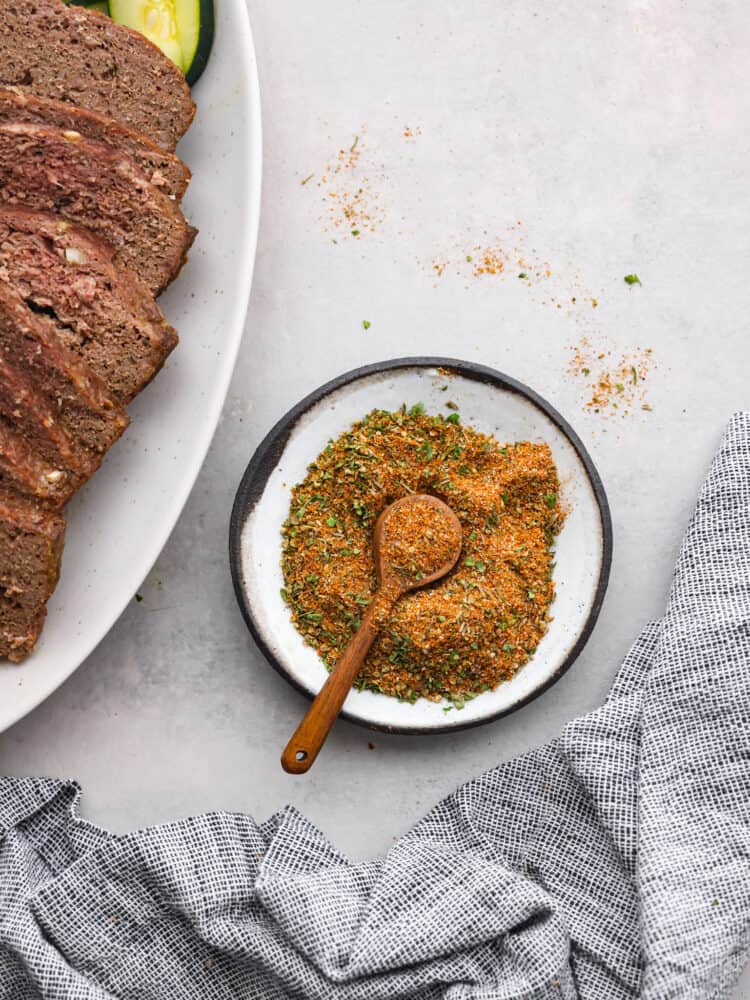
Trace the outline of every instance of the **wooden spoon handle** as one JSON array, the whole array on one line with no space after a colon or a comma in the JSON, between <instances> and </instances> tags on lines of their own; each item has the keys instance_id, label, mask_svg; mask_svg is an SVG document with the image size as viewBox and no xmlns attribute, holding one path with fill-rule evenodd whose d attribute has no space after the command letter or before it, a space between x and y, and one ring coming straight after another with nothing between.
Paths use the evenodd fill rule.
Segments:
<instances>
[{"instance_id":1,"label":"wooden spoon handle","mask_svg":"<svg viewBox=\"0 0 750 1000\"><path fill-rule=\"evenodd\" d=\"M363 616L361 625L349 643L287 745L281 757L282 768L288 773L299 774L307 772L314 762L333 724L338 716L355 678L379 630L373 621L376 606L380 606L382 615L382 604L375 596Z\"/></svg>"}]
</instances>

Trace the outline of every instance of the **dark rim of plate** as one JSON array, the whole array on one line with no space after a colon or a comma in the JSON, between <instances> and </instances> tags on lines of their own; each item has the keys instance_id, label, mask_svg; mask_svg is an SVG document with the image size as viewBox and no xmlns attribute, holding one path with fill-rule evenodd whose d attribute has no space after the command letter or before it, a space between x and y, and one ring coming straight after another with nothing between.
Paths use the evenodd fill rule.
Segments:
<instances>
[{"instance_id":1,"label":"dark rim of plate","mask_svg":"<svg viewBox=\"0 0 750 1000\"><path fill-rule=\"evenodd\" d=\"M257 624L244 587L241 559L241 535L247 517L262 496L269 478L278 463L298 421L313 406L336 390L372 375L409 368L442 368L468 379L494 386L525 397L547 416L567 438L583 464L598 506L601 521L602 555L599 577L591 609L579 636L564 660L551 676L526 696L512 705L480 719L444 726L391 726L369 722L342 711L340 717L370 730L409 735L455 732L485 724L511 713L534 700L554 684L573 664L585 646L597 621L607 588L612 560L613 540L610 509L603 483L583 443L568 422L545 400L531 389L511 377L483 365L444 357L408 357L362 366L327 382L305 397L276 423L257 448L242 478L236 494L229 525L229 557L234 590L242 614L255 642L271 665L287 682L312 701L314 696L289 674L267 645Z\"/></svg>"}]
</instances>

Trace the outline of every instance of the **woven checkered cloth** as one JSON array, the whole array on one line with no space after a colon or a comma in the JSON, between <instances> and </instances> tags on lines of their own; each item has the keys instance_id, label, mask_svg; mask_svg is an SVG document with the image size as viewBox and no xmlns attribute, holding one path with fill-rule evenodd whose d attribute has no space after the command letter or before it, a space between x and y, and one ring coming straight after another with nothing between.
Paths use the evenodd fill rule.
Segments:
<instances>
[{"instance_id":1,"label":"woven checkered cloth","mask_svg":"<svg viewBox=\"0 0 750 1000\"><path fill-rule=\"evenodd\" d=\"M750 414L733 417L704 485L678 560L665 617L644 629L627 657L604 707L568 725L559 740L472 780L440 804L378 862L351 865L295 810L288 808L261 825L244 815L211 814L117 838L76 818L77 785L51 780L9 778L0 784L0 998L11 1000L102 1000L115 997L151 1000L332 998L336 1000L481 1000L721 998L729 995L748 953L750 914Z\"/></svg>"}]
</instances>

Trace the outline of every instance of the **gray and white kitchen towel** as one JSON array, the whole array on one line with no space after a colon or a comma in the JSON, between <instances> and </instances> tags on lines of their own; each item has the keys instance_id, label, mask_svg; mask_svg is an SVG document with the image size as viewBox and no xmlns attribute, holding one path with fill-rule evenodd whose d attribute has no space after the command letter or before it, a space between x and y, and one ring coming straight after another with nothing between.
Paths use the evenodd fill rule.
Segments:
<instances>
[{"instance_id":1,"label":"gray and white kitchen towel","mask_svg":"<svg viewBox=\"0 0 750 1000\"><path fill-rule=\"evenodd\" d=\"M704 485L679 556L665 617L644 629L626 659L604 707L568 725L558 740L467 783L433 810L380 860L352 865L291 807L261 825L244 815L214 813L116 838L75 817L79 788L72 782L10 778L0 783L0 998L11 1000L159 1000L331 998L335 1000L582 998L590 1000L728 997L747 956L750 932L750 414L739 414L730 423Z\"/></svg>"}]
</instances>

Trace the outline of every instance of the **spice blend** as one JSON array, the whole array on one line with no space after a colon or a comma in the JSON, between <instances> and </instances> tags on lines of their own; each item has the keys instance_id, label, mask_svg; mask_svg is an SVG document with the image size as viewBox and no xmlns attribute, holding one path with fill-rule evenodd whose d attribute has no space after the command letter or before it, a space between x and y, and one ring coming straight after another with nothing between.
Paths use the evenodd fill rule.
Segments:
<instances>
[{"instance_id":1,"label":"spice blend","mask_svg":"<svg viewBox=\"0 0 750 1000\"><path fill-rule=\"evenodd\" d=\"M376 533L380 532L380 549L384 573L393 576L406 586L418 585L420 581L450 563L451 559L460 551L462 539L460 525L456 523L451 512L428 496L413 494L408 503L396 503L385 515L380 529L376 528Z\"/></svg>"},{"instance_id":2,"label":"spice blend","mask_svg":"<svg viewBox=\"0 0 750 1000\"><path fill-rule=\"evenodd\" d=\"M327 447L309 467L306 479L293 489L289 516L283 527L282 567L285 584L282 595L289 605L295 626L330 669L347 646L377 588L371 538L377 517L388 504L409 493L430 493L442 499L456 513L463 530L463 551L455 569L439 582L401 597L372 647L354 685L406 700L447 698L454 707L510 678L530 658L547 629L554 594L552 546L562 523L557 472L548 445L523 442L503 445L494 438L462 425L458 414L430 416L421 404L394 413L376 409Z\"/></svg>"}]
</instances>

